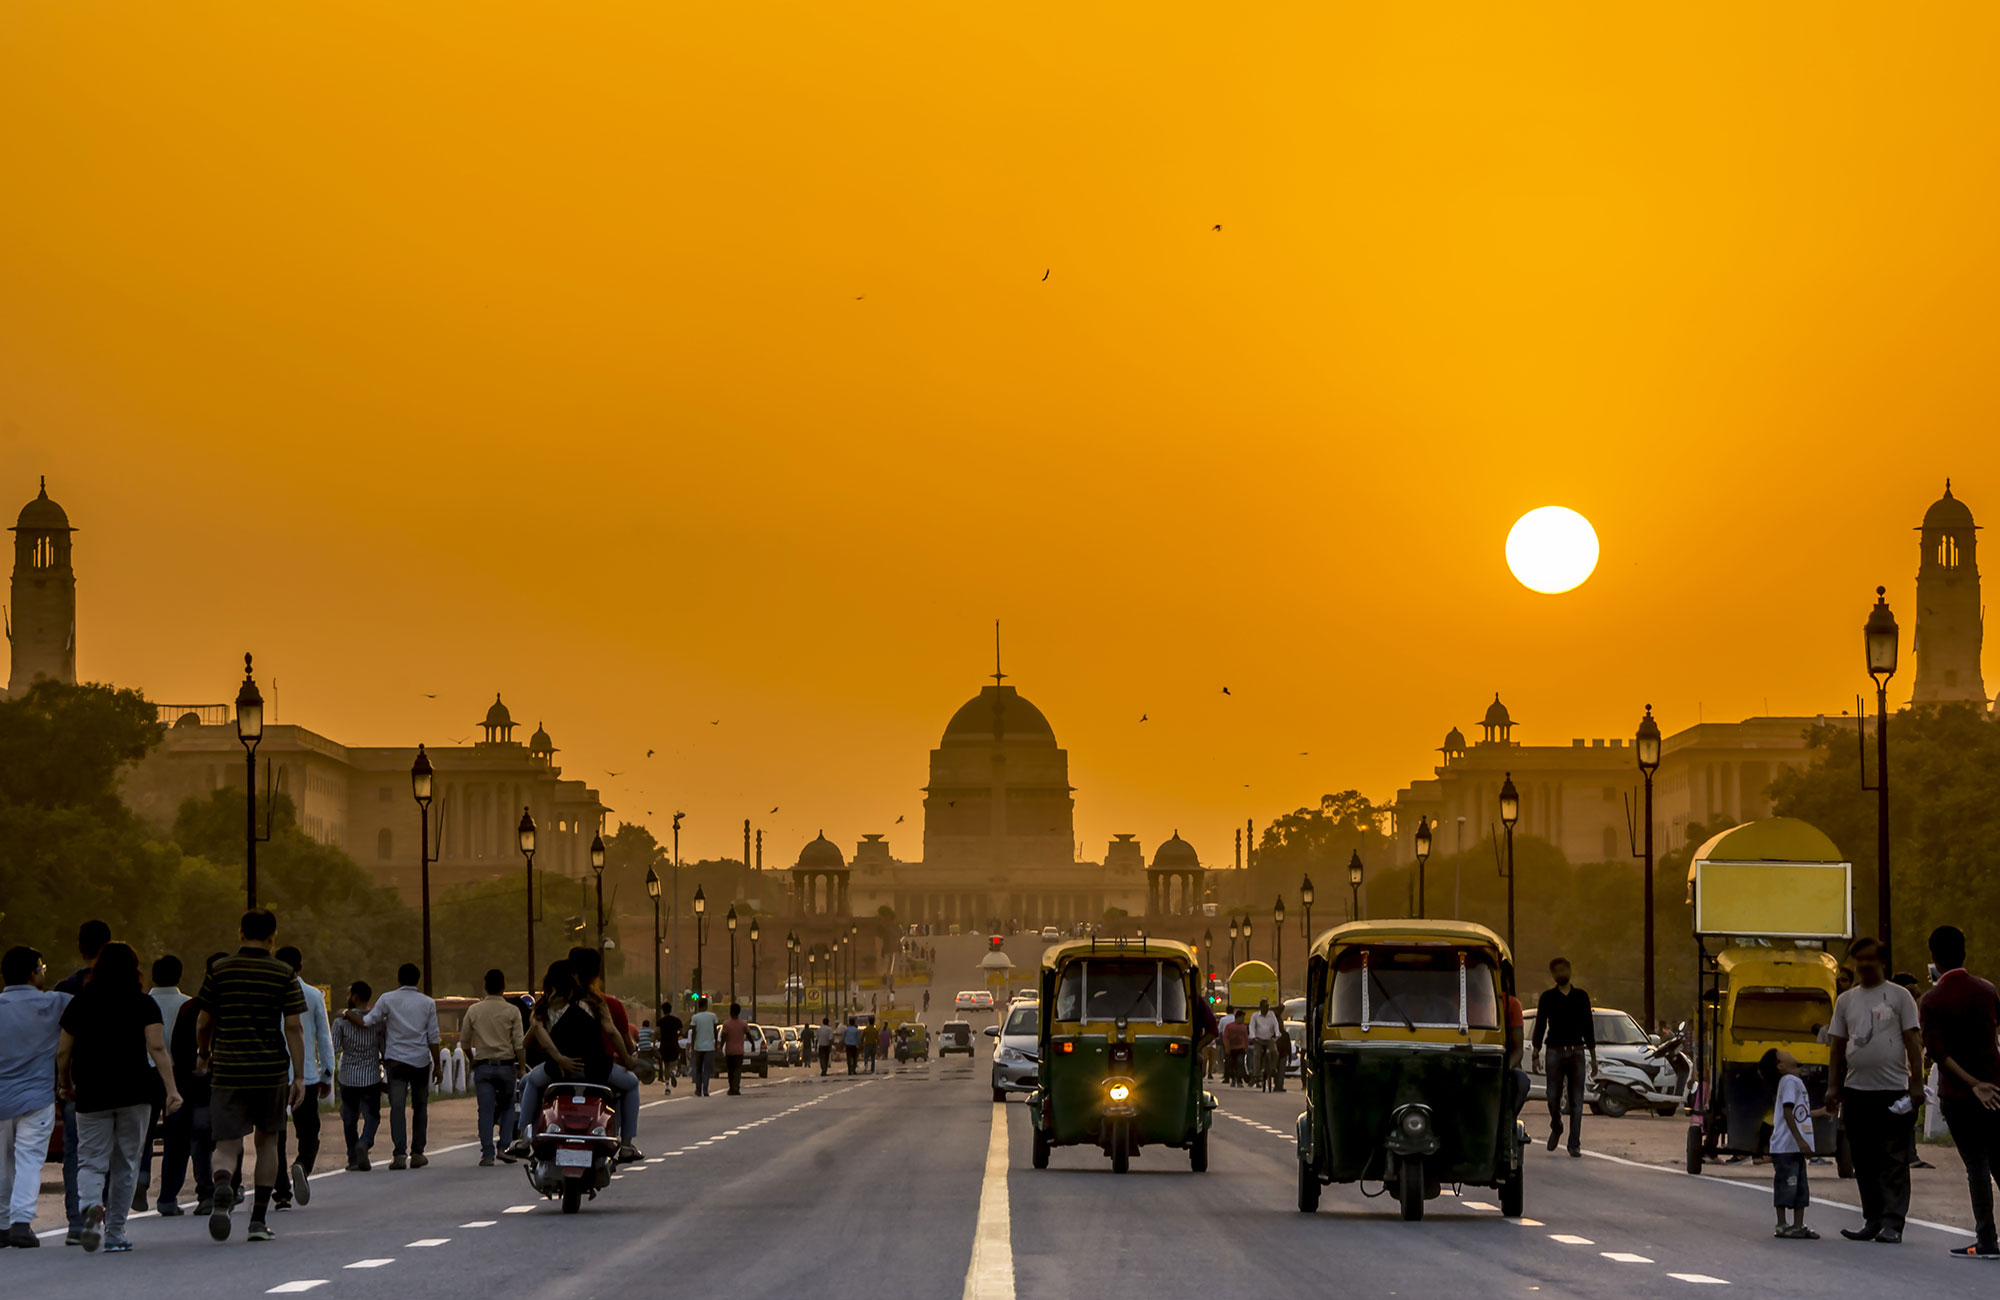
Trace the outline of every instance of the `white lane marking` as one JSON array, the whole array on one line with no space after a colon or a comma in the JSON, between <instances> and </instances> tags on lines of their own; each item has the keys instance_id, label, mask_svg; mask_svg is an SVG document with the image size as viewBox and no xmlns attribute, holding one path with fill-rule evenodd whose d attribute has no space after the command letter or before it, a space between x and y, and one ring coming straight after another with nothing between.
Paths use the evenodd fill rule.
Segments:
<instances>
[{"instance_id":1,"label":"white lane marking","mask_svg":"<svg viewBox=\"0 0 2000 1300\"><path fill-rule=\"evenodd\" d=\"M375 1259L364 1259L343 1266L347 1269L371 1269L385 1266L394 1262L393 1258L379 1258Z\"/></svg>"},{"instance_id":2,"label":"white lane marking","mask_svg":"<svg viewBox=\"0 0 2000 1300\"><path fill-rule=\"evenodd\" d=\"M1544 1222L1531 1218L1523 1217L1511 1221L1522 1227L1536 1227L1545 1226Z\"/></svg>"},{"instance_id":3,"label":"white lane marking","mask_svg":"<svg viewBox=\"0 0 2000 1300\"><path fill-rule=\"evenodd\" d=\"M1688 1175L1684 1169L1650 1164L1602 1153L1586 1150L1583 1154L1588 1157L1640 1169L1682 1177L1689 1177L1740 1188L1762 1194L1769 1190L1764 1182L1702 1174ZM1975 1231L1939 1222L1911 1217L1905 1220L1906 1227L1910 1224L1964 1237L1976 1237ZM1813 1204L1862 1214L1860 1206L1820 1198L1815 1193ZM1723 1279L1708 1279L1713 1282L1724 1283Z\"/></svg>"},{"instance_id":4,"label":"white lane marking","mask_svg":"<svg viewBox=\"0 0 2000 1300\"><path fill-rule=\"evenodd\" d=\"M502 1213L511 1214L531 1213L538 1208L535 1204L506 1207Z\"/></svg>"},{"instance_id":5,"label":"white lane marking","mask_svg":"<svg viewBox=\"0 0 2000 1300\"><path fill-rule=\"evenodd\" d=\"M1009 1158L1007 1138L1007 1109L1003 1102L992 1105L992 1121L971 1254L961 1300L1015 1300L1015 1280L1011 1241L1011 1220L1008 1189Z\"/></svg>"},{"instance_id":6,"label":"white lane marking","mask_svg":"<svg viewBox=\"0 0 2000 1300\"><path fill-rule=\"evenodd\" d=\"M1697 1273L1669 1273L1668 1276L1680 1281L1697 1284L1711 1284L1728 1285L1728 1280Z\"/></svg>"},{"instance_id":7,"label":"white lane marking","mask_svg":"<svg viewBox=\"0 0 2000 1300\"><path fill-rule=\"evenodd\" d=\"M458 1225L462 1228L469 1229L474 1229L494 1226L497 1221L491 1220L485 1220L483 1221L472 1221Z\"/></svg>"},{"instance_id":8,"label":"white lane marking","mask_svg":"<svg viewBox=\"0 0 2000 1300\"><path fill-rule=\"evenodd\" d=\"M1480 1211L1495 1211L1499 1208L1491 1203L1461 1200L1463 1208Z\"/></svg>"},{"instance_id":9,"label":"white lane marking","mask_svg":"<svg viewBox=\"0 0 2000 1300\"><path fill-rule=\"evenodd\" d=\"M304 1292L325 1284L325 1279L300 1280L283 1283L267 1290L266 1294L278 1294Z\"/></svg>"},{"instance_id":10,"label":"white lane marking","mask_svg":"<svg viewBox=\"0 0 2000 1300\"><path fill-rule=\"evenodd\" d=\"M1550 1239L1560 1244L1571 1245L1592 1245L1596 1243L1591 1239L1577 1235L1561 1233L1548 1234Z\"/></svg>"},{"instance_id":11,"label":"white lane marking","mask_svg":"<svg viewBox=\"0 0 2000 1300\"><path fill-rule=\"evenodd\" d=\"M449 1242L450 1238L426 1238L406 1243L406 1248L426 1248L439 1246Z\"/></svg>"},{"instance_id":12,"label":"white lane marking","mask_svg":"<svg viewBox=\"0 0 2000 1300\"><path fill-rule=\"evenodd\" d=\"M1651 1258L1628 1252L1606 1251L1600 1253L1601 1257L1614 1262L1630 1264L1650 1264L1656 1262Z\"/></svg>"}]
</instances>

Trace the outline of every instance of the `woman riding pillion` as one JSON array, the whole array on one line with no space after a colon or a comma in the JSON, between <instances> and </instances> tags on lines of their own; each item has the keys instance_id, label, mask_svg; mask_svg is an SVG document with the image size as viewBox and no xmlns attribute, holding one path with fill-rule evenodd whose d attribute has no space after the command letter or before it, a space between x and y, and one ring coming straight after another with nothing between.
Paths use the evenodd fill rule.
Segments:
<instances>
[{"instance_id":1,"label":"woman riding pillion","mask_svg":"<svg viewBox=\"0 0 2000 1300\"><path fill-rule=\"evenodd\" d=\"M541 1095L551 1081L566 1080L611 1087L614 1064L630 1069L632 1060L607 1006L585 985L579 983L568 960L552 962L544 978L542 994L535 1008L530 1030L548 1060L530 1072L523 1084L520 1133L509 1153L525 1159L531 1152L532 1130L541 1121ZM630 1137L635 1126L627 1126L617 1157L624 1162L641 1157ZM618 1107L622 1124L627 1106L637 1106L621 1094Z\"/></svg>"}]
</instances>

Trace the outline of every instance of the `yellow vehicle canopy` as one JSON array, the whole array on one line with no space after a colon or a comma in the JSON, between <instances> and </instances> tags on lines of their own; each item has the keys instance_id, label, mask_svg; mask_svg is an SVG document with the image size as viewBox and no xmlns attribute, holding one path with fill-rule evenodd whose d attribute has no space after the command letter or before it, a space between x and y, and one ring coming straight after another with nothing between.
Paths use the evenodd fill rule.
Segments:
<instances>
[{"instance_id":1,"label":"yellow vehicle canopy","mask_svg":"<svg viewBox=\"0 0 2000 1300\"><path fill-rule=\"evenodd\" d=\"M1716 955L1716 967L1727 982L1720 1047L1724 1060L1753 1062L1771 1047L1785 1048L1806 1065L1827 1065L1830 1052L1818 1035L1831 1019L1839 963L1831 954L1819 949L1731 947Z\"/></svg>"},{"instance_id":2,"label":"yellow vehicle canopy","mask_svg":"<svg viewBox=\"0 0 2000 1300\"><path fill-rule=\"evenodd\" d=\"M1280 1005L1281 999L1277 976L1272 966L1264 962L1255 960L1242 962L1231 972L1228 983L1230 1009L1244 1008L1253 1009L1266 999L1274 1006Z\"/></svg>"},{"instance_id":3,"label":"yellow vehicle canopy","mask_svg":"<svg viewBox=\"0 0 2000 1300\"><path fill-rule=\"evenodd\" d=\"M1831 839L1807 822L1793 818L1769 818L1736 826L1709 838L1695 853L1688 874L1688 898L1694 909L1694 928L1696 935L1729 935L1800 939L1848 938L1853 935L1851 868Z\"/></svg>"}]
</instances>

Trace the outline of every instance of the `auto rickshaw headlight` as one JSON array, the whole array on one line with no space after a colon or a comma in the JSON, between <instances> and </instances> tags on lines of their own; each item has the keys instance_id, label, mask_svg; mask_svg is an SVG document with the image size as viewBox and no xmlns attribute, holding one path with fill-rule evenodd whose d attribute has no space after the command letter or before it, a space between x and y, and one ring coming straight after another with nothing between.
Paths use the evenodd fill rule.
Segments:
<instances>
[{"instance_id":1,"label":"auto rickshaw headlight","mask_svg":"<svg viewBox=\"0 0 2000 1300\"><path fill-rule=\"evenodd\" d=\"M1108 1093L1110 1100L1117 1102L1125 1102L1131 1095L1131 1086L1123 1082L1114 1082L1109 1086Z\"/></svg>"}]
</instances>

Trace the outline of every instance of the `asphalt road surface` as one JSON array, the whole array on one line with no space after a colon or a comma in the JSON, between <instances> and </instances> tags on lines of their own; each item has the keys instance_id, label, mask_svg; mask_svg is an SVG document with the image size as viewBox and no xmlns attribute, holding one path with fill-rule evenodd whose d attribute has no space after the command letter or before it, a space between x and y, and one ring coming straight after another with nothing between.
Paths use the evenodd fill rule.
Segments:
<instances>
[{"instance_id":1,"label":"asphalt road surface","mask_svg":"<svg viewBox=\"0 0 2000 1300\"><path fill-rule=\"evenodd\" d=\"M1768 1296L1899 1295L2000 1284L1944 1251L1969 1239L1962 1231L1912 1224L1901 1247L1846 1243L1835 1232L1860 1216L1821 1202L1809 1214L1823 1241L1774 1241L1768 1188L1695 1178L1650 1167L1532 1150L1525 1219L1507 1220L1480 1190L1432 1202L1422 1223L1402 1223L1390 1199L1329 1187L1317 1215L1300 1215L1293 1204L1295 1091L1276 1095L1223 1088L1207 1174L1191 1174L1182 1152L1148 1149L1121 1178L1093 1151L1058 1148L1047 1171L1030 1168L1028 1119L1021 1105L991 1103L986 1038L975 1058L894 1066L861 1078L782 1069L736 1096L649 1098L640 1140L648 1156L572 1217L530 1190L519 1167L476 1168L476 1147L434 1150L427 1170L317 1176L310 1207L272 1215L276 1242L247 1244L240 1210L229 1243L210 1242L203 1219L134 1218L132 1254L87 1256L54 1233L40 1250L0 1253L0 1278L15 1297L96 1296L110 1286L154 1300L207 1300L312 1291L316 1300L471 1296L492 1290L537 1300L644 1294L741 1295L803 1288L818 1297L1163 1297L1377 1295L1667 1296L1720 1285ZM932 1023L951 1018L950 991L967 986L977 943L956 944L933 993ZM1850 1205L1854 1187L1825 1178L1817 1190ZM1009 944L1024 964L1037 945Z\"/></svg>"}]
</instances>

